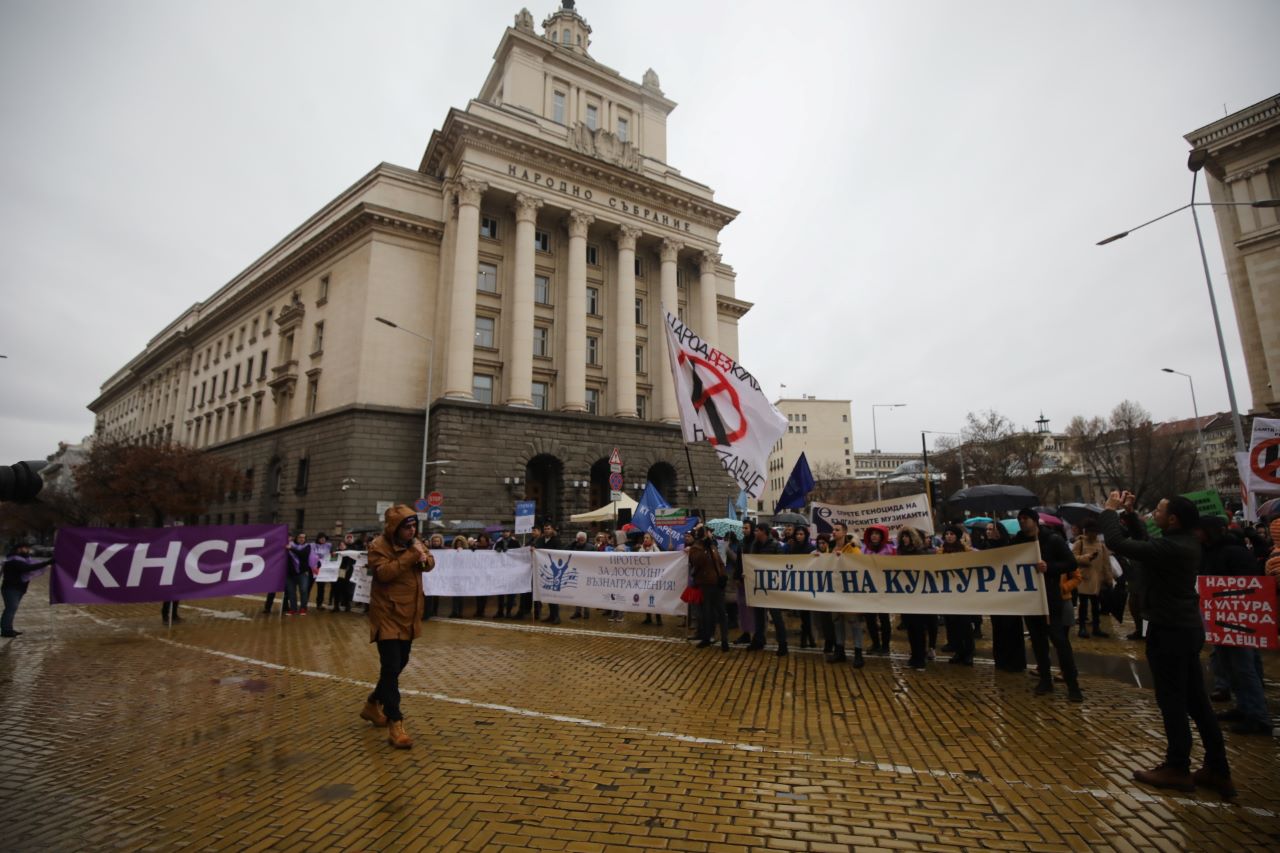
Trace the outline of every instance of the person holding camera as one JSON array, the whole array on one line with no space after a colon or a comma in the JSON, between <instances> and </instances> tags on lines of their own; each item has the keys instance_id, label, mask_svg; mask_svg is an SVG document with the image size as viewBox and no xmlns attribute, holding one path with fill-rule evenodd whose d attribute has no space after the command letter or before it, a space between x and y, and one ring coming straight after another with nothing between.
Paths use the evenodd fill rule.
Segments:
<instances>
[{"instance_id":1,"label":"person holding camera","mask_svg":"<svg viewBox=\"0 0 1280 853\"><path fill-rule=\"evenodd\" d=\"M377 645L380 663L379 680L359 716L377 726L388 726L388 743L397 748L408 749L414 744L404 727L398 680L410 657L412 641L420 635L424 604L422 574L435 568L435 560L418 535L418 521L415 511L407 505L399 504L388 509L385 515L384 532L369 545L368 566L373 575L368 614L370 625L370 642Z\"/></svg>"},{"instance_id":2,"label":"person holding camera","mask_svg":"<svg viewBox=\"0 0 1280 853\"><path fill-rule=\"evenodd\" d=\"M720 626L721 650L727 652L729 648L727 613L725 607L725 589L728 577L713 536L704 526L700 525L686 535L686 548L693 580L702 594L701 612L698 619L699 649L712 645L716 625Z\"/></svg>"}]
</instances>

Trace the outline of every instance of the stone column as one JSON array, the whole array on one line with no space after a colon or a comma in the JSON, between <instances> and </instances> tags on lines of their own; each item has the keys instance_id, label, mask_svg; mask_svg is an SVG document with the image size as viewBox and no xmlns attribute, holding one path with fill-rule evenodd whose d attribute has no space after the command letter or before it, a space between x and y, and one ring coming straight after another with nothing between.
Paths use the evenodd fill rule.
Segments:
<instances>
[{"instance_id":1,"label":"stone column","mask_svg":"<svg viewBox=\"0 0 1280 853\"><path fill-rule=\"evenodd\" d=\"M715 252L704 251L699 254L698 258L700 266L700 309L698 313L698 324L695 329L705 343L712 347L718 348L717 279L715 269L722 256Z\"/></svg>"},{"instance_id":2,"label":"stone column","mask_svg":"<svg viewBox=\"0 0 1280 853\"><path fill-rule=\"evenodd\" d=\"M516 221L514 279L510 318L508 324L508 342L505 358L507 385L506 404L516 406L531 406L532 358L532 346L534 322L535 233L537 211L543 204L541 199L521 193L516 195Z\"/></svg>"},{"instance_id":3,"label":"stone column","mask_svg":"<svg viewBox=\"0 0 1280 853\"><path fill-rule=\"evenodd\" d=\"M614 392L614 417L636 418L636 337L635 310L636 288L635 283L636 241L643 231L630 225L621 225L615 235L618 251L618 277L614 315L613 334L615 344L611 380Z\"/></svg>"},{"instance_id":4,"label":"stone column","mask_svg":"<svg viewBox=\"0 0 1280 853\"><path fill-rule=\"evenodd\" d=\"M562 410L572 412L586 412L585 396L586 304L586 245L588 229L595 218L584 211L572 210L568 217L569 242L568 281L564 327L565 331L565 361L560 374L562 378L561 392Z\"/></svg>"},{"instance_id":5,"label":"stone column","mask_svg":"<svg viewBox=\"0 0 1280 853\"><path fill-rule=\"evenodd\" d=\"M473 399L472 384L474 361L474 337L478 264L479 206L483 194L488 188L488 184L467 178L460 178L450 183L458 204L451 305L449 315L449 332L444 397L458 399Z\"/></svg>"},{"instance_id":6,"label":"stone column","mask_svg":"<svg viewBox=\"0 0 1280 853\"><path fill-rule=\"evenodd\" d=\"M678 255L684 247L681 243L664 239L661 244L660 303L660 331L656 334L650 334L650 347L655 358L654 369L658 374L652 380L657 393L656 410L661 421L672 423L679 422L679 414L672 377L666 337L666 311L677 317L679 311L677 281Z\"/></svg>"}]
</instances>

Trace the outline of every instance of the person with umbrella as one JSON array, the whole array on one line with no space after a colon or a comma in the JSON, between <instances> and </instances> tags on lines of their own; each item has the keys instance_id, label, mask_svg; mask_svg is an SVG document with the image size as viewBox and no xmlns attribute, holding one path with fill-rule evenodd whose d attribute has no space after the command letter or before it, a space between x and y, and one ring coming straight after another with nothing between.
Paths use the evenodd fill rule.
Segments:
<instances>
[{"instance_id":1,"label":"person with umbrella","mask_svg":"<svg viewBox=\"0 0 1280 853\"><path fill-rule=\"evenodd\" d=\"M1030 636L1039 678L1035 691L1038 696L1053 693L1053 682L1050 669L1049 644L1053 645L1058 657L1059 667L1067 684L1069 701L1083 702L1083 695L1078 682L1078 675L1068 633L1073 621L1073 609L1069 597L1063 598L1061 582L1064 575L1075 574L1076 560L1070 548L1061 536L1040 525L1040 515L1034 508L1026 507L1018 512L1019 532L1014 539L1015 544L1038 541L1041 554L1037 567L1045 587L1048 616L1025 616L1025 622Z\"/></svg>"}]
</instances>

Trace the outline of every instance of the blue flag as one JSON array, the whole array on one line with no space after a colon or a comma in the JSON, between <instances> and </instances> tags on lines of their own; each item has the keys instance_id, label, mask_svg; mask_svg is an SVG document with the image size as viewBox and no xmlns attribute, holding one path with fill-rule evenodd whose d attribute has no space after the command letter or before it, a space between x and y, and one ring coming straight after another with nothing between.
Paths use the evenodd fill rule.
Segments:
<instances>
[{"instance_id":1,"label":"blue flag","mask_svg":"<svg viewBox=\"0 0 1280 853\"><path fill-rule=\"evenodd\" d=\"M632 524L641 531L651 533L657 545L665 551L678 550L683 548L683 535L701 521L696 517L689 517L683 525L677 526L657 525L655 518L655 510L667 508L670 506L657 490L652 483L648 483L632 515Z\"/></svg>"},{"instance_id":2,"label":"blue flag","mask_svg":"<svg viewBox=\"0 0 1280 853\"><path fill-rule=\"evenodd\" d=\"M732 498L726 498L727 504L726 518L732 520L738 520L735 511L735 507Z\"/></svg>"},{"instance_id":3,"label":"blue flag","mask_svg":"<svg viewBox=\"0 0 1280 853\"><path fill-rule=\"evenodd\" d=\"M805 454L802 451L774 508L775 513L785 509L804 509L808 493L814 488L815 482L809 468Z\"/></svg>"}]
</instances>

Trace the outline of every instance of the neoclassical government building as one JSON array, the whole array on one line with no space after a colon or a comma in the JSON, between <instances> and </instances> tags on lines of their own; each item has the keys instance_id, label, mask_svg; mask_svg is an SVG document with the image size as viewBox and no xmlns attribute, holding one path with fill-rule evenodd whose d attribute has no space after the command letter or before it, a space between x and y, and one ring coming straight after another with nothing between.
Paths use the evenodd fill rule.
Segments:
<instances>
[{"instance_id":1,"label":"neoclassical government building","mask_svg":"<svg viewBox=\"0 0 1280 853\"><path fill-rule=\"evenodd\" d=\"M98 437L192 444L229 460L246 473L247 487L212 509L205 523L278 521L306 531L373 528L380 503L418 499L425 458L426 490L443 493L445 521L509 522L515 500L536 499L539 516L556 522L609 501L610 451L619 448L626 491L634 495L650 480L676 505L701 506L718 516L736 490L708 447L683 446L663 336L662 305L674 310L708 341L736 358L738 322L751 305L735 297L735 274L719 253L719 234L738 214L667 162L667 119L675 107L650 69L635 83L590 56L591 27L568 0L537 29L526 9L505 32L478 96L463 109L452 109L430 140L417 170L383 163L348 188L225 285L158 332L143 351L108 379L92 404Z\"/></svg>"}]
</instances>

